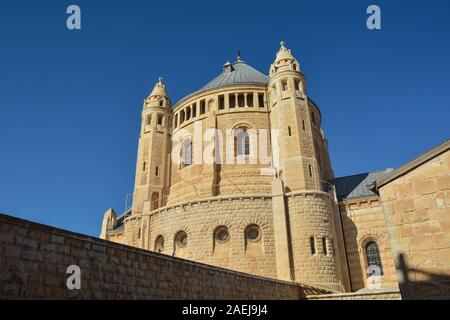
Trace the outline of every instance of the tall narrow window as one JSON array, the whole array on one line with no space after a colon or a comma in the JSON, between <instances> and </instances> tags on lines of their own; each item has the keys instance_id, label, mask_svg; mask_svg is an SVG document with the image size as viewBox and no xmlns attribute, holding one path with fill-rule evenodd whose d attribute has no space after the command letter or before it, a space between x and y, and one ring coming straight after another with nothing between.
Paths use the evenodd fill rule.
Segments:
<instances>
[{"instance_id":1,"label":"tall narrow window","mask_svg":"<svg viewBox=\"0 0 450 320\"><path fill-rule=\"evenodd\" d=\"M162 125L163 123L163 115L159 114L158 113L157 119L157 123L158 125Z\"/></svg>"},{"instance_id":2,"label":"tall narrow window","mask_svg":"<svg viewBox=\"0 0 450 320\"><path fill-rule=\"evenodd\" d=\"M205 100L201 100L200 103L200 115L204 114L205 112Z\"/></svg>"},{"instance_id":3,"label":"tall narrow window","mask_svg":"<svg viewBox=\"0 0 450 320\"><path fill-rule=\"evenodd\" d=\"M262 93L258 93L258 104L260 108L264 108L264 94Z\"/></svg>"},{"instance_id":4,"label":"tall narrow window","mask_svg":"<svg viewBox=\"0 0 450 320\"><path fill-rule=\"evenodd\" d=\"M175 114L174 119L174 123L173 127L176 128L178 124L178 114Z\"/></svg>"},{"instance_id":5,"label":"tall narrow window","mask_svg":"<svg viewBox=\"0 0 450 320\"><path fill-rule=\"evenodd\" d=\"M300 89L300 82L297 78L294 82L296 92L297 91L301 90Z\"/></svg>"},{"instance_id":6,"label":"tall narrow window","mask_svg":"<svg viewBox=\"0 0 450 320\"><path fill-rule=\"evenodd\" d=\"M302 128L305 132L306 128L305 126L305 122L303 119L302 122Z\"/></svg>"},{"instance_id":7,"label":"tall narrow window","mask_svg":"<svg viewBox=\"0 0 450 320\"><path fill-rule=\"evenodd\" d=\"M234 108L236 105L236 96L233 94L229 94L229 106L230 108Z\"/></svg>"},{"instance_id":8,"label":"tall narrow window","mask_svg":"<svg viewBox=\"0 0 450 320\"><path fill-rule=\"evenodd\" d=\"M238 94L238 107L244 107L245 101L245 99L244 94Z\"/></svg>"},{"instance_id":9,"label":"tall narrow window","mask_svg":"<svg viewBox=\"0 0 450 320\"><path fill-rule=\"evenodd\" d=\"M225 108L225 104L224 95L219 95L218 98L218 105L219 109L223 109Z\"/></svg>"},{"instance_id":10,"label":"tall narrow window","mask_svg":"<svg viewBox=\"0 0 450 320\"><path fill-rule=\"evenodd\" d=\"M288 84L287 80L282 80L282 89L283 91L287 91L288 89Z\"/></svg>"},{"instance_id":11,"label":"tall narrow window","mask_svg":"<svg viewBox=\"0 0 450 320\"><path fill-rule=\"evenodd\" d=\"M192 117L196 117L197 109L197 105L195 102L192 106Z\"/></svg>"},{"instance_id":12,"label":"tall narrow window","mask_svg":"<svg viewBox=\"0 0 450 320\"><path fill-rule=\"evenodd\" d=\"M327 246L326 242L326 238L324 237L323 236L322 240L323 254L326 255L328 254Z\"/></svg>"},{"instance_id":13,"label":"tall narrow window","mask_svg":"<svg viewBox=\"0 0 450 320\"><path fill-rule=\"evenodd\" d=\"M310 243L311 255L317 254L316 253L315 243L315 239L314 237L310 237Z\"/></svg>"},{"instance_id":14,"label":"tall narrow window","mask_svg":"<svg viewBox=\"0 0 450 320\"><path fill-rule=\"evenodd\" d=\"M365 249L369 276L374 275L383 275L383 269L380 255L379 248L376 242L372 241L366 244Z\"/></svg>"},{"instance_id":15,"label":"tall narrow window","mask_svg":"<svg viewBox=\"0 0 450 320\"><path fill-rule=\"evenodd\" d=\"M292 127L288 126L288 135L291 136L291 128Z\"/></svg>"},{"instance_id":16,"label":"tall narrow window","mask_svg":"<svg viewBox=\"0 0 450 320\"><path fill-rule=\"evenodd\" d=\"M160 167L156 166L155 171L155 175L158 176L159 172L159 168Z\"/></svg>"},{"instance_id":17,"label":"tall narrow window","mask_svg":"<svg viewBox=\"0 0 450 320\"><path fill-rule=\"evenodd\" d=\"M313 175L312 166L311 165L307 166L309 167L309 174L311 178Z\"/></svg>"},{"instance_id":18,"label":"tall narrow window","mask_svg":"<svg viewBox=\"0 0 450 320\"><path fill-rule=\"evenodd\" d=\"M190 139L188 139L183 142L181 152L181 156L182 166L186 167L192 164L192 143Z\"/></svg>"},{"instance_id":19,"label":"tall narrow window","mask_svg":"<svg viewBox=\"0 0 450 320\"><path fill-rule=\"evenodd\" d=\"M146 119L146 125L150 125L151 123L151 115L148 115Z\"/></svg>"},{"instance_id":20,"label":"tall narrow window","mask_svg":"<svg viewBox=\"0 0 450 320\"><path fill-rule=\"evenodd\" d=\"M254 106L253 101L253 93L248 93L247 96L247 105L248 107L252 107Z\"/></svg>"},{"instance_id":21,"label":"tall narrow window","mask_svg":"<svg viewBox=\"0 0 450 320\"><path fill-rule=\"evenodd\" d=\"M235 143L235 153L237 156L240 155L249 155L250 153L250 138L248 133L247 128L238 128L237 130L236 128Z\"/></svg>"},{"instance_id":22,"label":"tall narrow window","mask_svg":"<svg viewBox=\"0 0 450 320\"><path fill-rule=\"evenodd\" d=\"M314 127L317 127L317 122L316 115L313 111L311 114L311 120Z\"/></svg>"},{"instance_id":23,"label":"tall narrow window","mask_svg":"<svg viewBox=\"0 0 450 320\"><path fill-rule=\"evenodd\" d=\"M146 169L146 161L144 161L143 164L143 171L147 170Z\"/></svg>"}]
</instances>

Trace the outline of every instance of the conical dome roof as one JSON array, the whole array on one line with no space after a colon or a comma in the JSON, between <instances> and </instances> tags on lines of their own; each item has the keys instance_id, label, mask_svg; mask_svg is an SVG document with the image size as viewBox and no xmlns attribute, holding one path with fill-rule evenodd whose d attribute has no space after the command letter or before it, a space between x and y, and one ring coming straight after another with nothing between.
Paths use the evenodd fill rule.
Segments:
<instances>
[{"instance_id":1,"label":"conical dome roof","mask_svg":"<svg viewBox=\"0 0 450 320\"><path fill-rule=\"evenodd\" d=\"M285 42L281 40L279 52L278 50L276 57L275 62L282 60L293 60L294 58L290 50L285 47Z\"/></svg>"},{"instance_id":2,"label":"conical dome roof","mask_svg":"<svg viewBox=\"0 0 450 320\"><path fill-rule=\"evenodd\" d=\"M149 97L156 97L161 96L168 97L165 87L165 86L162 81L162 77L160 77L158 83L156 83L154 88Z\"/></svg>"}]
</instances>

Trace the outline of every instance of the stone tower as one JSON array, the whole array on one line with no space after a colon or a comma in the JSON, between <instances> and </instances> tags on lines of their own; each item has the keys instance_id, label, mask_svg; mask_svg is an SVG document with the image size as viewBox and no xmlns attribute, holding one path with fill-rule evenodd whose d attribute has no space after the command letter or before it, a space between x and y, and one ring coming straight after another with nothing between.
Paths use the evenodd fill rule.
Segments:
<instances>
[{"instance_id":1,"label":"stone tower","mask_svg":"<svg viewBox=\"0 0 450 320\"><path fill-rule=\"evenodd\" d=\"M170 143L171 131L170 127L171 121L171 104L161 77L158 82L149 96L144 102L143 106L141 130L139 140L136 170L135 187L133 195L133 215L147 211L151 211L164 205L166 201L169 185L169 176Z\"/></svg>"},{"instance_id":2,"label":"stone tower","mask_svg":"<svg viewBox=\"0 0 450 320\"><path fill-rule=\"evenodd\" d=\"M273 211L278 273L280 278L288 279L336 290L340 290L339 269L334 242L336 237L332 199L331 195L323 178L330 174L330 167L328 157L323 155L325 142L320 125L320 112L316 105L306 96L305 76L301 73L299 63L281 41L276 58L270 69L268 88L269 98L271 129L278 129L278 133L272 140L274 165L277 173L272 186L273 200Z\"/></svg>"}]
</instances>

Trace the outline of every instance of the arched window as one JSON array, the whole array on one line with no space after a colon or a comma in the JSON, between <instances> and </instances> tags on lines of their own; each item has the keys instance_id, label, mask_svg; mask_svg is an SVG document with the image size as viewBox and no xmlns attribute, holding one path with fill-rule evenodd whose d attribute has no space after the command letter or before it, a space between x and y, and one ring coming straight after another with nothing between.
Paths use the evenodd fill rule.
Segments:
<instances>
[{"instance_id":1,"label":"arched window","mask_svg":"<svg viewBox=\"0 0 450 320\"><path fill-rule=\"evenodd\" d=\"M192 164L192 143L190 139L188 139L183 142L181 150L181 156L182 166L184 167L188 166Z\"/></svg>"},{"instance_id":2,"label":"arched window","mask_svg":"<svg viewBox=\"0 0 450 320\"><path fill-rule=\"evenodd\" d=\"M186 232L182 231L180 231L176 234L175 239L175 244L176 248L183 248L187 246L187 236Z\"/></svg>"},{"instance_id":3,"label":"arched window","mask_svg":"<svg viewBox=\"0 0 450 320\"><path fill-rule=\"evenodd\" d=\"M251 225L247 227L245 231L245 236L246 240L252 242L256 242L260 240L261 238L261 234L260 229L258 225Z\"/></svg>"},{"instance_id":4,"label":"arched window","mask_svg":"<svg viewBox=\"0 0 450 320\"><path fill-rule=\"evenodd\" d=\"M248 133L247 128L243 127L236 129L235 138L235 153L237 156L240 155L249 155L250 153L250 138Z\"/></svg>"},{"instance_id":5,"label":"arched window","mask_svg":"<svg viewBox=\"0 0 450 320\"><path fill-rule=\"evenodd\" d=\"M214 238L216 242L220 243L224 243L228 241L230 237L229 234L228 228L225 226L221 226L217 228L216 227L214 234Z\"/></svg>"},{"instance_id":6,"label":"arched window","mask_svg":"<svg viewBox=\"0 0 450 320\"><path fill-rule=\"evenodd\" d=\"M159 253L164 251L164 237L161 235L160 235L155 239L154 250L154 251L159 252Z\"/></svg>"},{"instance_id":7,"label":"arched window","mask_svg":"<svg viewBox=\"0 0 450 320\"><path fill-rule=\"evenodd\" d=\"M378 245L375 241L369 241L365 246L365 250L367 262L369 276L376 275L383 275L383 270L382 265L381 258Z\"/></svg>"},{"instance_id":8,"label":"arched window","mask_svg":"<svg viewBox=\"0 0 450 320\"><path fill-rule=\"evenodd\" d=\"M157 192L153 192L151 198L151 210L154 210L158 208L159 206L159 194Z\"/></svg>"}]
</instances>

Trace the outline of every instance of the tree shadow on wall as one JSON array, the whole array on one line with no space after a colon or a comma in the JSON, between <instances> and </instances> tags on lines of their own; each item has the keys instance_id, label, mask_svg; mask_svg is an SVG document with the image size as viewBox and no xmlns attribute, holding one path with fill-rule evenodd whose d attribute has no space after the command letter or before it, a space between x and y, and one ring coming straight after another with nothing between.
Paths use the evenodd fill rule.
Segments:
<instances>
[{"instance_id":1,"label":"tree shadow on wall","mask_svg":"<svg viewBox=\"0 0 450 320\"><path fill-rule=\"evenodd\" d=\"M450 276L445 274L435 273L416 268L409 267L406 261L404 253L400 253L397 257L396 263L396 267L398 274L400 290L403 299L450 299Z\"/></svg>"}]
</instances>

